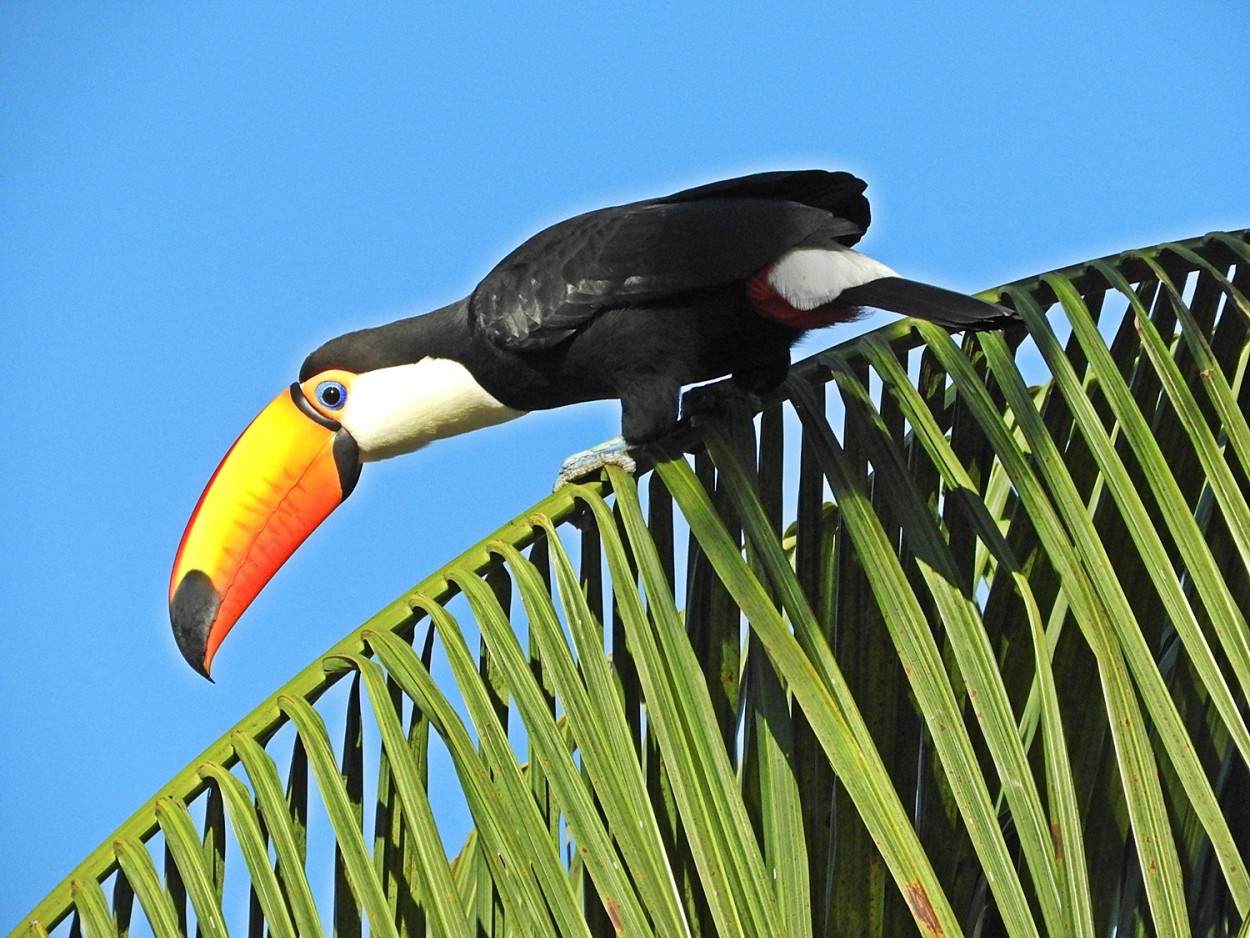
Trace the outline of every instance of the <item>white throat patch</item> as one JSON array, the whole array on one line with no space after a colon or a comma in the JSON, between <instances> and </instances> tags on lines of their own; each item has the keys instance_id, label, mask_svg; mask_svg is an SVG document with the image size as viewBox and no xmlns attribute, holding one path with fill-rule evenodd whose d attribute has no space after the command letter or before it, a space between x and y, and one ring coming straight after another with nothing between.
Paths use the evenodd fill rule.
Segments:
<instances>
[{"instance_id":1,"label":"white throat patch","mask_svg":"<svg viewBox=\"0 0 1250 938\"><path fill-rule=\"evenodd\" d=\"M774 265L768 276L769 285L791 306L799 310L810 310L835 300L843 291L884 277L899 276L891 268L865 255L848 248L798 248L788 252Z\"/></svg>"},{"instance_id":2,"label":"white throat patch","mask_svg":"<svg viewBox=\"0 0 1250 938\"><path fill-rule=\"evenodd\" d=\"M380 369L358 375L353 379L347 404L337 418L357 442L362 461L373 461L411 452L433 441L508 421L526 413L506 407L482 388L462 364L448 359L426 358L418 362Z\"/></svg>"}]
</instances>

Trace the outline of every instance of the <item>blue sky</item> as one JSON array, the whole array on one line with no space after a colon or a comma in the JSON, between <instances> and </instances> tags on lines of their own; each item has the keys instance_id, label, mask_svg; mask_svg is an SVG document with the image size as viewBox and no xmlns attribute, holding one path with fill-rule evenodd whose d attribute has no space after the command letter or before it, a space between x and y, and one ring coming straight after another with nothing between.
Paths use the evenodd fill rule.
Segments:
<instances>
[{"instance_id":1,"label":"blue sky","mask_svg":"<svg viewBox=\"0 0 1250 938\"><path fill-rule=\"evenodd\" d=\"M574 213L754 170L815 166L854 170L869 180L875 224L861 247L911 277L970 291L1111 251L1250 224L1244 161L1250 145L1250 88L1244 68L1250 6L1209 0L1128 4L858 3L541 5L40 3L11 0L0 7L0 307L6 368L0 585L0 926L14 923L167 779L298 669L402 590L546 493L561 457L616 433L614 404L540 414L367 469L356 492L279 573L222 647L211 686L182 663L167 628L168 573L184 523L220 456L255 413L293 379L305 354L330 336L438 306L464 295L504 252L543 226Z\"/></svg>"}]
</instances>

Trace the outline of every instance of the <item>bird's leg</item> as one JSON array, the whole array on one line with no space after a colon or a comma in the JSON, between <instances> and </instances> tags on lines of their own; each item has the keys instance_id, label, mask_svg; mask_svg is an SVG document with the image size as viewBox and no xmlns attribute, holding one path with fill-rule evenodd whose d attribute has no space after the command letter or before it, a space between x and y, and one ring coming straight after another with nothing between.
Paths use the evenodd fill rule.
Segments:
<instances>
[{"instance_id":1,"label":"bird's leg","mask_svg":"<svg viewBox=\"0 0 1250 938\"><path fill-rule=\"evenodd\" d=\"M629 454L629 447L623 436L617 436L595 446L571 455L563 461L552 489L556 490L609 465L616 465L633 475L636 471L636 461Z\"/></svg>"},{"instance_id":2,"label":"bird's leg","mask_svg":"<svg viewBox=\"0 0 1250 938\"><path fill-rule=\"evenodd\" d=\"M701 416L720 415L735 421L749 421L762 410L761 396L775 389L784 381L789 369L789 357L788 353L769 362L734 372L730 380L724 380L690 389L682 397L683 423L693 423Z\"/></svg>"},{"instance_id":3,"label":"bird's leg","mask_svg":"<svg viewBox=\"0 0 1250 938\"><path fill-rule=\"evenodd\" d=\"M753 441L755 434L754 419L763 409L761 394L774 390L784 379L789 365L788 356L765 367L755 367L748 371L734 373L731 380L724 380L688 390L682 400L683 424L697 443L702 441L704 431L713 425L735 434L744 433Z\"/></svg>"},{"instance_id":4,"label":"bird's leg","mask_svg":"<svg viewBox=\"0 0 1250 938\"><path fill-rule=\"evenodd\" d=\"M785 360L770 368L735 374L732 379L694 388L681 395L682 421L676 420L680 386L669 382L656 381L621 391L623 434L587 450L571 455L562 463L554 488L558 489L609 465L617 465L635 475L639 459L648 463L680 457L698 444L699 438L691 420L703 415L722 415L732 419L751 420L762 408L758 392L771 390L784 379L789 363Z\"/></svg>"},{"instance_id":5,"label":"bird's leg","mask_svg":"<svg viewBox=\"0 0 1250 938\"><path fill-rule=\"evenodd\" d=\"M723 416L731 418L752 419L762 408L760 397L753 391L733 381L721 381L716 383L692 388L682 396L682 415L687 421L704 416Z\"/></svg>"},{"instance_id":6,"label":"bird's leg","mask_svg":"<svg viewBox=\"0 0 1250 938\"><path fill-rule=\"evenodd\" d=\"M661 379L621 388L618 392L622 403L622 434L587 450L573 454L563 462L555 483L557 489L608 465L617 465L634 475L637 469L636 455L646 456L649 460L668 457L667 439L677 426L679 384Z\"/></svg>"}]
</instances>

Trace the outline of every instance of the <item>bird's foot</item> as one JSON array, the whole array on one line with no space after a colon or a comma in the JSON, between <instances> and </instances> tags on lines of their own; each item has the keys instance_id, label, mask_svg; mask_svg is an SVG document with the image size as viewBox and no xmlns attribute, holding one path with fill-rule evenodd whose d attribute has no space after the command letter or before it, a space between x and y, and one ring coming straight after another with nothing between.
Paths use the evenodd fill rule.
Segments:
<instances>
[{"instance_id":1,"label":"bird's foot","mask_svg":"<svg viewBox=\"0 0 1250 938\"><path fill-rule=\"evenodd\" d=\"M632 475L636 472L636 461L629 453L629 448L623 437L617 436L591 448L574 454L565 459L560 468L553 490L557 490L609 465L619 466Z\"/></svg>"},{"instance_id":2,"label":"bird's foot","mask_svg":"<svg viewBox=\"0 0 1250 938\"><path fill-rule=\"evenodd\" d=\"M721 381L716 383L692 388L682 396L682 412L684 418L696 422L700 416L722 416L735 420L751 420L762 408L762 402L757 394L729 381Z\"/></svg>"},{"instance_id":3,"label":"bird's foot","mask_svg":"<svg viewBox=\"0 0 1250 938\"><path fill-rule=\"evenodd\" d=\"M557 490L609 465L616 465L637 476L641 460L644 472L656 462L679 458L701 445L695 423L704 416L728 417L731 421L750 421L762 408L761 399L757 394L729 381L692 388L682 396L682 421L663 436L631 447L622 436L615 437L596 446L569 456L561 466L552 490Z\"/></svg>"}]
</instances>

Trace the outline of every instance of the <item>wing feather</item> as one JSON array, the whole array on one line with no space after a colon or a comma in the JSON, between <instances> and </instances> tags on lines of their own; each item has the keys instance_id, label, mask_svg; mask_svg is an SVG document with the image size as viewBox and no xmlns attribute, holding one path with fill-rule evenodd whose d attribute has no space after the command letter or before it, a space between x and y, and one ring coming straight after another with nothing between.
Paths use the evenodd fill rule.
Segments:
<instances>
[{"instance_id":1,"label":"wing feather","mask_svg":"<svg viewBox=\"0 0 1250 938\"><path fill-rule=\"evenodd\" d=\"M715 183L659 199L595 211L556 224L529 239L510 254L483 279L470 298L470 316L494 343L512 350L542 349L559 343L604 309L652 302L745 279L793 247L855 244L869 220L862 182L847 174L806 171L794 173L772 173Z\"/></svg>"}]
</instances>

